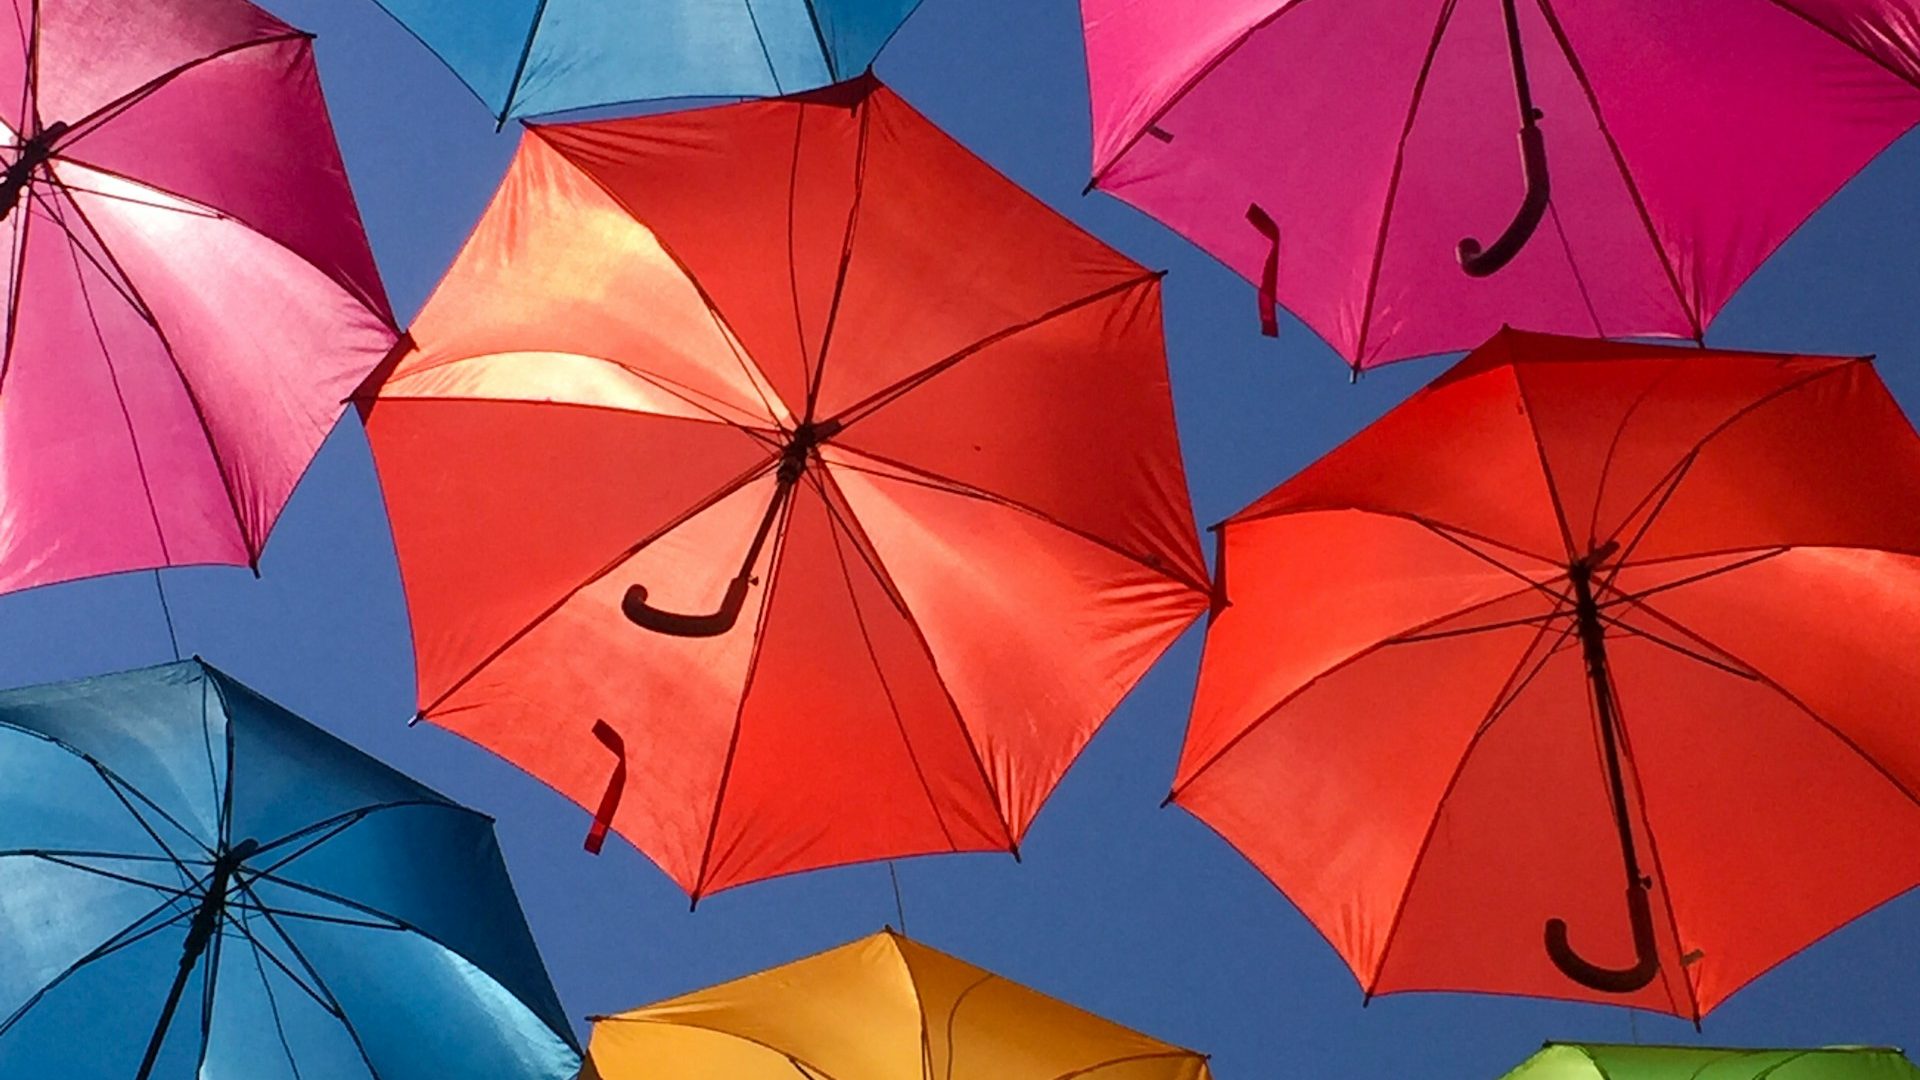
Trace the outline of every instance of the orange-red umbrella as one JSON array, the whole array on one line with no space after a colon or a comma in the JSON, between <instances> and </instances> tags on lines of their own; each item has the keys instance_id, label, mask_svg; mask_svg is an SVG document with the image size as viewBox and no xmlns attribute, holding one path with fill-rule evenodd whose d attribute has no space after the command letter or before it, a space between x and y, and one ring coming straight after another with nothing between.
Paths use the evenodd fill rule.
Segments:
<instances>
[{"instance_id":1,"label":"orange-red umbrella","mask_svg":"<svg viewBox=\"0 0 1920 1080\"><path fill-rule=\"evenodd\" d=\"M1344 446L1224 523L1224 606L1213 619L1174 799L1212 825L1277 883L1339 951L1369 993L1460 989L1615 1002L1698 1019L1751 979L1847 920L1920 882L1920 514L1920 440L1867 361L1663 348L1505 332Z\"/></svg>"},{"instance_id":2,"label":"orange-red umbrella","mask_svg":"<svg viewBox=\"0 0 1920 1080\"><path fill-rule=\"evenodd\" d=\"M1098 242L992 171L870 77L813 94L665 116L530 129L496 199L363 409L388 503L412 619L422 714L527 768L632 840L694 897L767 876L858 860L960 850L1015 851L1034 814L1094 729L1167 644L1204 609L1206 583L1176 443L1160 328L1158 277Z\"/></svg>"}]
</instances>

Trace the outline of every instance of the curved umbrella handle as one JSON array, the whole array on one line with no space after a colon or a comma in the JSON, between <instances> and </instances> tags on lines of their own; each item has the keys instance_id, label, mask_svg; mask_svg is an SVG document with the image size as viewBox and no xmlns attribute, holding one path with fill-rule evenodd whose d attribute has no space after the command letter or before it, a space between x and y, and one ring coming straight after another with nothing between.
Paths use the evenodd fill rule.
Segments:
<instances>
[{"instance_id":1,"label":"curved umbrella handle","mask_svg":"<svg viewBox=\"0 0 1920 1080\"><path fill-rule=\"evenodd\" d=\"M1629 994L1647 986L1658 972L1659 961L1652 914L1646 888L1637 881L1628 886L1627 899L1637 958L1633 966L1626 968L1608 968L1588 962L1576 952L1570 943L1566 921L1556 918L1548 919L1545 928L1545 946L1550 959L1561 972L1577 983L1602 993Z\"/></svg>"},{"instance_id":2,"label":"curved umbrella handle","mask_svg":"<svg viewBox=\"0 0 1920 1080\"><path fill-rule=\"evenodd\" d=\"M1543 217L1549 203L1550 186L1544 137L1541 131L1532 121L1538 117L1537 111L1528 120L1519 135L1527 192L1516 215L1504 232L1487 248L1483 249L1479 241L1471 237L1460 240L1457 247L1457 258L1464 271L1472 277L1487 277L1506 266L1529 240Z\"/></svg>"},{"instance_id":3,"label":"curved umbrella handle","mask_svg":"<svg viewBox=\"0 0 1920 1080\"><path fill-rule=\"evenodd\" d=\"M622 600L621 609L626 618L642 628L666 635L690 638L703 638L723 635L735 627L753 580L744 572L731 581L719 608L709 614L686 614L667 611L649 605L647 601L648 591L644 585L635 584L629 587Z\"/></svg>"}]
</instances>

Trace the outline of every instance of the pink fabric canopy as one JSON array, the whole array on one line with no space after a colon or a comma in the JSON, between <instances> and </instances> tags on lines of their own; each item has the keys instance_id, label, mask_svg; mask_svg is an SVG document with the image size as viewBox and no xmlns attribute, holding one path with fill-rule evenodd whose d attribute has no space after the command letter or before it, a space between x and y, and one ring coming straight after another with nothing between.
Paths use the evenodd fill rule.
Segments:
<instances>
[{"instance_id":1,"label":"pink fabric canopy","mask_svg":"<svg viewBox=\"0 0 1920 1080\"><path fill-rule=\"evenodd\" d=\"M1530 329L1608 336L1699 337L1741 283L1809 213L1920 118L1920 0L1517 0L1517 23L1551 176L1551 205L1531 239L1504 271L1473 279L1455 261L1458 241L1498 234L1523 200L1514 78L1502 0L1082 0L1093 96L1095 184L1163 221L1256 283L1272 264L1276 297L1358 368L1472 346L1507 322Z\"/></svg>"},{"instance_id":2,"label":"pink fabric canopy","mask_svg":"<svg viewBox=\"0 0 1920 1080\"><path fill-rule=\"evenodd\" d=\"M0 369L0 592L123 570L201 563L254 565L277 514L355 387L390 348L396 334L322 101L308 37L241 0L16 0L0 21L0 241L8 258L3 365Z\"/></svg>"}]
</instances>

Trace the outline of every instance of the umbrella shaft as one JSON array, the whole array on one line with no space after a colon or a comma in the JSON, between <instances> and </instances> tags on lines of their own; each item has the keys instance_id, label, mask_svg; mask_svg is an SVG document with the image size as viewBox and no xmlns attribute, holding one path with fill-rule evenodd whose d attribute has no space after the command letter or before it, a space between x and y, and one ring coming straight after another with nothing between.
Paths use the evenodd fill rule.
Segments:
<instances>
[{"instance_id":1,"label":"umbrella shaft","mask_svg":"<svg viewBox=\"0 0 1920 1080\"><path fill-rule=\"evenodd\" d=\"M1533 102L1525 60L1515 0L1501 0L1521 122L1523 128L1533 128L1537 115Z\"/></svg>"},{"instance_id":2,"label":"umbrella shaft","mask_svg":"<svg viewBox=\"0 0 1920 1080\"><path fill-rule=\"evenodd\" d=\"M1604 642L1604 630L1591 587L1592 566L1580 564L1572 568L1570 579L1574 590L1576 624L1598 716L1604 759L1624 866L1630 884L1638 885L1642 877L1635 850L1617 738L1617 708L1614 701Z\"/></svg>"},{"instance_id":3,"label":"umbrella shaft","mask_svg":"<svg viewBox=\"0 0 1920 1080\"><path fill-rule=\"evenodd\" d=\"M218 931L232 877L242 858L254 849L250 840L240 848L217 859L200 906L193 915L179 967L134 1080L148 1080L162 1048L188 981L199 960Z\"/></svg>"}]
</instances>

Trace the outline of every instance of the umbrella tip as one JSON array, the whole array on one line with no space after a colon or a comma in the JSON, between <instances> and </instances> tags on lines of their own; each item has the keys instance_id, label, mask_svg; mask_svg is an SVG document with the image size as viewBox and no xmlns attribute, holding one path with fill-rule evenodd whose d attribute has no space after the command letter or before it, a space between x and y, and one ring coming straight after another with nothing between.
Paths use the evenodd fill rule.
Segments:
<instances>
[{"instance_id":1,"label":"umbrella tip","mask_svg":"<svg viewBox=\"0 0 1920 1080\"><path fill-rule=\"evenodd\" d=\"M416 710L406 722L406 726L411 727L418 725L424 718L424 712Z\"/></svg>"},{"instance_id":2,"label":"umbrella tip","mask_svg":"<svg viewBox=\"0 0 1920 1080\"><path fill-rule=\"evenodd\" d=\"M1163 809L1172 804L1175 800L1177 792L1170 791L1159 804L1159 808Z\"/></svg>"},{"instance_id":3,"label":"umbrella tip","mask_svg":"<svg viewBox=\"0 0 1920 1080\"><path fill-rule=\"evenodd\" d=\"M1083 197L1092 193L1098 185L1099 178L1097 176L1089 179L1081 191Z\"/></svg>"}]
</instances>

